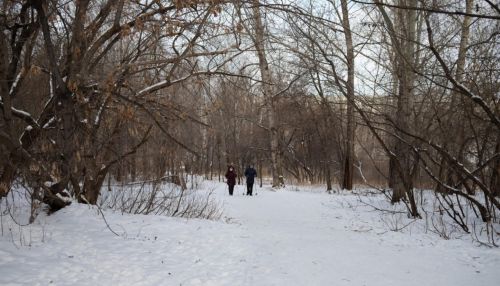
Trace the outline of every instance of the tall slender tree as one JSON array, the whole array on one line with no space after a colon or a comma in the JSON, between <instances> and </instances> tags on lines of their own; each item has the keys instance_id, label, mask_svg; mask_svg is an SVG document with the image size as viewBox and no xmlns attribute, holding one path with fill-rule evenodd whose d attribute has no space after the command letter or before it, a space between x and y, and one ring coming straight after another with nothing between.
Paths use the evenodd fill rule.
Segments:
<instances>
[{"instance_id":1,"label":"tall slender tree","mask_svg":"<svg viewBox=\"0 0 500 286\"><path fill-rule=\"evenodd\" d=\"M259 68L262 80L262 88L264 93L264 97L267 104L270 139L271 167L273 180L272 181L272 187L276 188L284 185L284 178L282 172L282 165L279 135L277 124L276 99L273 90L273 78L269 66L266 53L265 38L265 29L260 9L261 9L259 0L253 0L252 5L253 3L252 9L254 18L255 30L254 36L253 38L259 62Z\"/></svg>"},{"instance_id":2,"label":"tall slender tree","mask_svg":"<svg viewBox=\"0 0 500 286\"><path fill-rule=\"evenodd\" d=\"M355 123L354 117L355 91L355 72L354 51L351 28L349 19L348 2L347 0L341 0L342 22L346 46L347 75L346 90L347 114L347 121L345 141L345 146L344 165L342 187L344 189L351 190L353 187L353 173L354 153Z\"/></svg>"},{"instance_id":3,"label":"tall slender tree","mask_svg":"<svg viewBox=\"0 0 500 286\"><path fill-rule=\"evenodd\" d=\"M395 131L394 145L393 150L394 156L390 156L389 185L393 189L392 200L393 204L407 197L410 202L412 216L417 217L419 216L415 200L413 194L413 184L414 176L417 170L417 162L408 143L411 139L405 134L411 130L411 114L414 89L415 75L413 71L415 65L416 51L417 1L398 0L397 5L403 7L411 7L408 9L395 9L394 14L394 20L391 19L385 8L379 0L376 0L377 7L381 13L390 36L391 44L395 54L396 68L395 72L397 76L396 110L395 117L391 119L394 123Z\"/></svg>"}]
</instances>

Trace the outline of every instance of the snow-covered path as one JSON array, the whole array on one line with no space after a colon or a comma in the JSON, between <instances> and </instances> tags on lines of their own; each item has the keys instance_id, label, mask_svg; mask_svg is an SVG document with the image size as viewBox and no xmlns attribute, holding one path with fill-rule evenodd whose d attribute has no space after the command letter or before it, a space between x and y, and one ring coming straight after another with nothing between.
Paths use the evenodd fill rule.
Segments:
<instances>
[{"instance_id":1,"label":"snow-covered path","mask_svg":"<svg viewBox=\"0 0 500 286\"><path fill-rule=\"evenodd\" d=\"M123 236L118 238L108 230L99 214L88 206L75 204L49 217L41 216L34 225L22 230L23 236L12 239L7 235L0 237L0 285L385 285L469 285L494 285L500 278L500 250L478 247L467 239L442 240L434 234L387 232L377 214L363 209L351 209L356 200L353 196L305 192L257 190L258 195L253 197L242 196L244 186L238 186L233 197L227 196L224 185L214 184L217 196L223 204L225 221L188 220L157 216L124 215L107 211L106 217L112 228ZM31 243L31 247L20 246L23 239L25 244Z\"/></svg>"},{"instance_id":2,"label":"snow-covered path","mask_svg":"<svg viewBox=\"0 0 500 286\"><path fill-rule=\"evenodd\" d=\"M462 241L445 241L439 238L412 236L406 234L381 231L380 235L372 231L376 226L372 226L360 216L354 217L352 212L338 206L339 197L299 192L261 192L258 198L237 198L229 204L228 211L240 220L251 246L255 248L252 257L249 261L252 280L249 285L487 285L500 278L500 256L497 250L491 260L481 255L482 250L470 245L464 245ZM482 265L480 261L492 261L491 265ZM490 251L486 251L483 255L488 256Z\"/></svg>"}]
</instances>

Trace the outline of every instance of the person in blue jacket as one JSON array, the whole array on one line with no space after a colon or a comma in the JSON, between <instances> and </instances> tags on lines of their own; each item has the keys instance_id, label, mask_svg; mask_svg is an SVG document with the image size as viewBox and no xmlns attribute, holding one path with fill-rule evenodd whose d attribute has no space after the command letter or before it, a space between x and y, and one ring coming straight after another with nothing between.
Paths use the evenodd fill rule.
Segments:
<instances>
[{"instance_id":1,"label":"person in blue jacket","mask_svg":"<svg viewBox=\"0 0 500 286\"><path fill-rule=\"evenodd\" d=\"M248 166L245 171L244 174L246 178L247 188L247 194L245 195L249 195L252 196L254 180L257 175L257 173L255 169L251 166Z\"/></svg>"}]
</instances>

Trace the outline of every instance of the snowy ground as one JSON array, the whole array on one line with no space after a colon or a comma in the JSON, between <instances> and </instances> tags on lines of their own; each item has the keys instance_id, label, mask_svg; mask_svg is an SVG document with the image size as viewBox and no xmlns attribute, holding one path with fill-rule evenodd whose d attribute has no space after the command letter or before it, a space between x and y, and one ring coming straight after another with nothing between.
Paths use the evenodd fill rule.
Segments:
<instances>
[{"instance_id":1,"label":"snowy ground","mask_svg":"<svg viewBox=\"0 0 500 286\"><path fill-rule=\"evenodd\" d=\"M128 215L108 210L104 212L108 223L120 236L111 233L97 210L85 205L74 204L50 216L40 215L34 225L20 226L12 224L8 216L2 216L2 235L0 239L0 285L385 285L454 285L495 285L500 279L500 249L481 246L468 235L461 236L457 231L452 240L444 240L435 233L423 230L424 219L414 223L403 215L382 216L359 201L359 197L348 193L329 195L321 192L287 190L278 192L257 188L257 196L249 197L243 196L243 186L237 186L233 197L228 197L224 184L205 182L205 190L216 188L216 195L225 213L220 221L183 219L160 216ZM385 200L380 196L364 196L365 200L371 204ZM389 231L403 227L402 231Z\"/></svg>"}]
</instances>

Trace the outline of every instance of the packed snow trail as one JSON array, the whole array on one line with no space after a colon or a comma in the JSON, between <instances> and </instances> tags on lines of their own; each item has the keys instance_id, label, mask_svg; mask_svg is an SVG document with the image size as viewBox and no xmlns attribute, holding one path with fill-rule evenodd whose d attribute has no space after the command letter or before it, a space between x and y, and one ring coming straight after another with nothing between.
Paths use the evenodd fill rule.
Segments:
<instances>
[{"instance_id":1,"label":"packed snow trail","mask_svg":"<svg viewBox=\"0 0 500 286\"><path fill-rule=\"evenodd\" d=\"M209 182L205 189L216 189L217 198L223 203L224 217L222 221L190 220L157 216L127 215L105 210L107 220L120 237L113 235L107 228L97 210L84 205L73 204L51 216L40 216L34 225L22 231L23 236L11 239L6 235L0 238L0 285L385 285L454 285L494 285L499 279L500 254L498 250L479 247L466 239L444 240L434 234L390 232L385 229L374 212L355 209L356 198L351 195L329 195L322 193L283 191L274 192L267 189L256 188L257 195L252 197L243 196L245 186L236 186L235 196L230 197L224 184Z\"/></svg>"}]
</instances>

